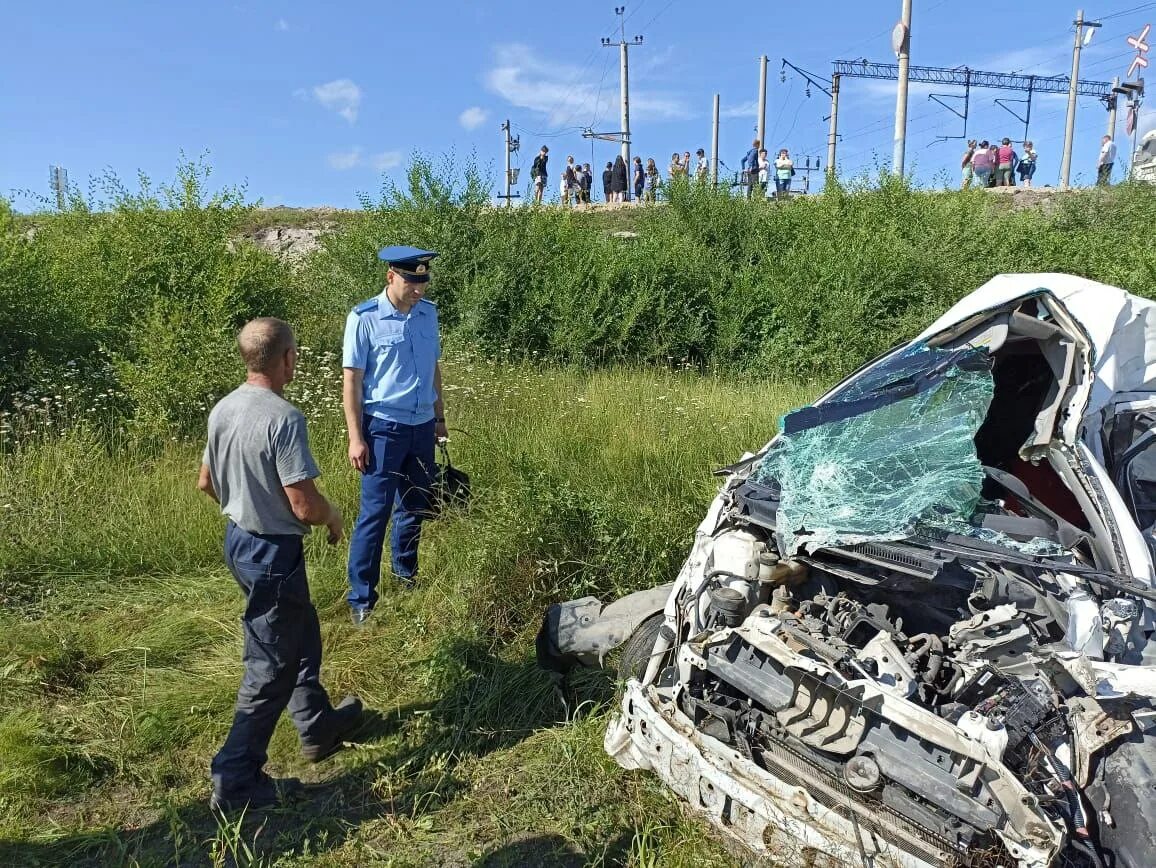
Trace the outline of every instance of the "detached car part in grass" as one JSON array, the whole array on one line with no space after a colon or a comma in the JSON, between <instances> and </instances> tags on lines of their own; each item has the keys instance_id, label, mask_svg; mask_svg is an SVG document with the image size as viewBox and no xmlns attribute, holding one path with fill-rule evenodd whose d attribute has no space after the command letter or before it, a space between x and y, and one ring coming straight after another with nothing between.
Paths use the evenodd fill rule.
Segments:
<instances>
[{"instance_id":1,"label":"detached car part in grass","mask_svg":"<svg viewBox=\"0 0 1156 868\"><path fill-rule=\"evenodd\" d=\"M1151 866L1156 864L1156 539L1156 305L1112 287L1065 274L999 275L958 303L916 339L871 362L813 404L785 416L782 432L761 450L729 468L675 582L609 604L588 598L551 607L537 641L540 661L555 670L600 662L618 644L626 683L620 709L606 732L605 749L625 768L651 770L724 832L788 865L824 855L837 863L878 866Z\"/></svg>"}]
</instances>

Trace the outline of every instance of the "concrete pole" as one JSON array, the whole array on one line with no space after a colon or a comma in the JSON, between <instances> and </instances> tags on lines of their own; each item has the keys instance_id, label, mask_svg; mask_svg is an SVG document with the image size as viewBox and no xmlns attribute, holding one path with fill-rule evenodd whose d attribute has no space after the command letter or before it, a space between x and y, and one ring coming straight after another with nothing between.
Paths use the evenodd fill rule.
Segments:
<instances>
[{"instance_id":1,"label":"concrete pole","mask_svg":"<svg viewBox=\"0 0 1156 868\"><path fill-rule=\"evenodd\" d=\"M827 156L827 180L834 180L836 173L836 158L839 96L841 76L837 73L832 76L830 125L829 130Z\"/></svg>"},{"instance_id":2,"label":"concrete pole","mask_svg":"<svg viewBox=\"0 0 1156 868\"><path fill-rule=\"evenodd\" d=\"M903 0L901 24L904 30L899 48L898 67L898 82L894 138L893 171L896 175L904 176L905 142L907 119L912 7L912 0Z\"/></svg>"},{"instance_id":3,"label":"concrete pole","mask_svg":"<svg viewBox=\"0 0 1156 868\"><path fill-rule=\"evenodd\" d=\"M758 99L757 136L762 147L766 148L767 144L765 140L766 124L766 107L767 85L768 57L764 54L760 59L760 73Z\"/></svg>"},{"instance_id":4,"label":"concrete pole","mask_svg":"<svg viewBox=\"0 0 1156 868\"><path fill-rule=\"evenodd\" d=\"M511 151L510 122L508 118L502 126L502 128L505 132L505 204L508 209L511 205Z\"/></svg>"},{"instance_id":5,"label":"concrete pole","mask_svg":"<svg viewBox=\"0 0 1156 868\"><path fill-rule=\"evenodd\" d=\"M720 112L720 95L716 93L713 99L713 115L710 166L711 165L710 173L712 188L717 187L718 177L719 130Z\"/></svg>"},{"instance_id":6,"label":"concrete pole","mask_svg":"<svg viewBox=\"0 0 1156 868\"><path fill-rule=\"evenodd\" d=\"M1080 59L1083 37L1084 14L1082 9L1077 11L1077 17L1075 23L1075 36L1068 99L1064 142L1062 156L1060 178L1060 189L1068 189L1070 182L1070 174L1075 127L1075 120L1078 86Z\"/></svg>"},{"instance_id":7,"label":"concrete pole","mask_svg":"<svg viewBox=\"0 0 1156 868\"><path fill-rule=\"evenodd\" d=\"M621 149L621 155L626 165L627 177L627 189L624 194L624 200L629 201L631 192L631 154L629 108L628 57L628 45L623 37L620 46L621 81L621 122L623 135Z\"/></svg>"},{"instance_id":8,"label":"concrete pole","mask_svg":"<svg viewBox=\"0 0 1156 868\"><path fill-rule=\"evenodd\" d=\"M1112 87L1113 91L1110 95L1108 101L1108 111L1107 134L1114 142L1117 123L1117 94L1115 91L1120 85L1120 78L1117 76L1112 79Z\"/></svg>"}]
</instances>

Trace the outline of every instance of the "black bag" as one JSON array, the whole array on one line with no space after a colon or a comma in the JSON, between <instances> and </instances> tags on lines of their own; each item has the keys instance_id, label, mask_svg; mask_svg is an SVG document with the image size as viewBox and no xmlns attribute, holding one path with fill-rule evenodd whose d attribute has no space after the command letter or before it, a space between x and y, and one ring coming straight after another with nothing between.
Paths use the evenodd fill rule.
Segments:
<instances>
[{"instance_id":1,"label":"black bag","mask_svg":"<svg viewBox=\"0 0 1156 868\"><path fill-rule=\"evenodd\" d=\"M464 509L468 507L471 495L469 474L452 465L446 443L438 443L443 463L435 463L432 496L430 506L430 517L436 517L453 508Z\"/></svg>"}]
</instances>

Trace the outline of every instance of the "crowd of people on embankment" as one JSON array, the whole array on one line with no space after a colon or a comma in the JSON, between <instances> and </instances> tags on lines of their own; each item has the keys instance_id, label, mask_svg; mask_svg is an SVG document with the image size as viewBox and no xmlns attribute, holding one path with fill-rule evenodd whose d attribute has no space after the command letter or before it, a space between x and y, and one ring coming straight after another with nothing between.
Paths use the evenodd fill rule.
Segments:
<instances>
[{"instance_id":1,"label":"crowd of people on embankment","mask_svg":"<svg viewBox=\"0 0 1156 868\"><path fill-rule=\"evenodd\" d=\"M673 153L664 175L653 157L646 158L634 157L629 167L621 154L607 163L602 171L602 196L605 203L623 203L632 200L643 204L655 202L661 189L666 185L685 181L706 184L710 179L710 168L705 149L699 147L693 155L690 151ZM772 188L777 196L788 192L795 169L787 149L781 149L772 161L757 139L742 160L742 171L737 183L745 189L749 198L756 190L765 196ZM558 181L559 201L565 207L592 204L595 176L590 163L578 163L572 154L566 158ZM549 147L543 145L533 161L530 172L533 185L533 202L541 205L549 185Z\"/></svg>"},{"instance_id":2,"label":"crowd of people on embankment","mask_svg":"<svg viewBox=\"0 0 1156 868\"><path fill-rule=\"evenodd\" d=\"M661 189L680 180L708 183L711 173L705 150L699 147L692 158L691 152L673 153L664 176L654 158L634 157L629 167L621 154L602 169L602 201L612 204L633 201L644 204L655 202ZM1026 139L1018 151L1008 136L997 140L969 140L961 162L961 188L1013 187L1019 185L1031 188L1037 167L1038 155L1032 141ZM741 160L741 169L734 182L748 198L773 196L779 198L789 195L796 170L788 149L782 147L773 158L756 138ZM579 163L571 154L566 159L558 180L559 202L565 207L589 205L593 202L595 175L590 163ZM549 184L549 147L543 144L530 169L534 204L542 204ZM1116 145L1109 136L1103 136L1097 166L1097 185L1109 185L1116 156Z\"/></svg>"},{"instance_id":3,"label":"crowd of people on embankment","mask_svg":"<svg viewBox=\"0 0 1156 868\"><path fill-rule=\"evenodd\" d=\"M1016 175L1022 186L1030 188L1037 168L1038 155L1032 141L1026 139L1022 144L1022 151L1018 152L1009 137L1003 137L997 144L995 140L969 140L961 161L962 176L960 189L1016 186ZM1111 177L1118 150L1111 136L1106 135L1102 137L1097 166L1097 185L1104 186L1111 183Z\"/></svg>"}]
</instances>

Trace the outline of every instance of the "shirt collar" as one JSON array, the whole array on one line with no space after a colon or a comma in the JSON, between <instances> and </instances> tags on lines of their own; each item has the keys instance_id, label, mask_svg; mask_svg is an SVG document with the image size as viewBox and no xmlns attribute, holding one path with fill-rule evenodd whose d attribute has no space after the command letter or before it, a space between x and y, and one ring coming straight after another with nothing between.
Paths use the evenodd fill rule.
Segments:
<instances>
[{"instance_id":1,"label":"shirt collar","mask_svg":"<svg viewBox=\"0 0 1156 868\"><path fill-rule=\"evenodd\" d=\"M379 303L379 317L384 319L396 316L405 319L407 315L398 310L389 299L387 291L384 290L378 297ZM420 315L424 315L425 310L422 304L422 300L418 300L410 310L408 316Z\"/></svg>"}]
</instances>

